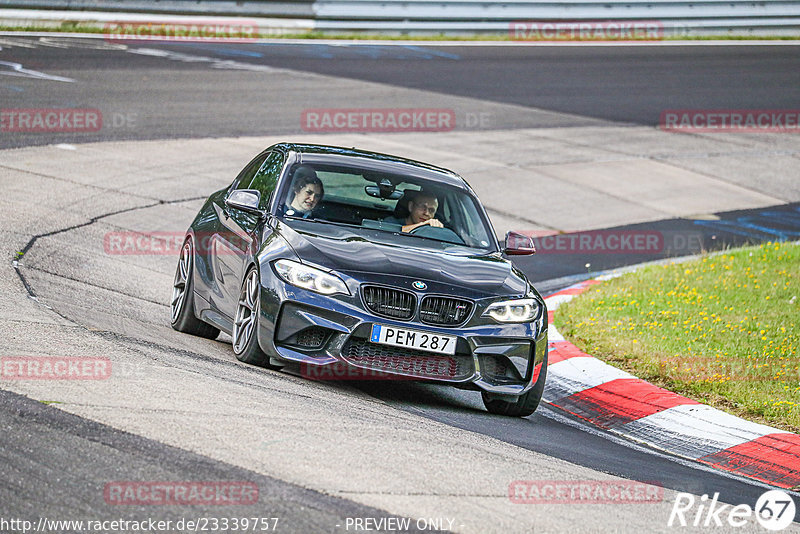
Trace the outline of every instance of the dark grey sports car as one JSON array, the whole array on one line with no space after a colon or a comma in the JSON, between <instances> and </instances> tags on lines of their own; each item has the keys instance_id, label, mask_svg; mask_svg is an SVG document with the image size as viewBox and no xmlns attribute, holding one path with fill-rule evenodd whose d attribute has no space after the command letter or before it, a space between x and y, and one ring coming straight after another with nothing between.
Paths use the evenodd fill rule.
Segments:
<instances>
[{"instance_id":1,"label":"dark grey sports car","mask_svg":"<svg viewBox=\"0 0 800 534\"><path fill-rule=\"evenodd\" d=\"M243 362L274 368L300 369L308 377L338 377L340 373L325 374L324 369L358 369L361 377L427 380L480 391L487 409L493 413L516 416L532 415L541 400L547 369L547 315L543 298L505 256L534 253L532 239L509 231L505 250L500 247L482 205L466 182L452 171L404 158L346 148L283 143L267 148L245 167L230 186L211 195L190 226L179 259L172 298L172 325L176 330L214 339L221 330L231 335L234 353Z\"/></svg>"}]
</instances>

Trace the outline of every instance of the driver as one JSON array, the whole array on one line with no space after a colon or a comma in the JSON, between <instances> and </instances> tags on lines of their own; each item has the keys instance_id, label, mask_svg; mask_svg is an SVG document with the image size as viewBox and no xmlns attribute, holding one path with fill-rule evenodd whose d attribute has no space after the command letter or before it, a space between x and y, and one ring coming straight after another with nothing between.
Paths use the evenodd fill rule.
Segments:
<instances>
[{"instance_id":1,"label":"driver","mask_svg":"<svg viewBox=\"0 0 800 534\"><path fill-rule=\"evenodd\" d=\"M408 207L409 215L403 220L393 216L385 218L384 221L391 223L402 225L402 231L408 233L419 227L426 225L439 228L445 227L438 219L434 218L438 207L438 200L434 194L422 190L408 202Z\"/></svg>"}]
</instances>

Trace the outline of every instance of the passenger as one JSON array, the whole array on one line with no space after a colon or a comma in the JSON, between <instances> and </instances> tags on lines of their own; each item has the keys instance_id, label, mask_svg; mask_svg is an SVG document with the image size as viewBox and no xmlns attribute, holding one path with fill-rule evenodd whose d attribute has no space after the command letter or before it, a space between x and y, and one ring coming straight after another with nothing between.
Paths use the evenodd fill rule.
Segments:
<instances>
[{"instance_id":1,"label":"passenger","mask_svg":"<svg viewBox=\"0 0 800 534\"><path fill-rule=\"evenodd\" d=\"M438 206L438 198L433 194L425 191L421 191L408 201L408 209L409 215L404 219L393 216L388 217L384 219L385 222L402 225L402 231L408 233L419 227L426 225L439 228L445 227L435 216Z\"/></svg>"},{"instance_id":2,"label":"passenger","mask_svg":"<svg viewBox=\"0 0 800 534\"><path fill-rule=\"evenodd\" d=\"M309 166L300 166L295 171L292 186L285 205L285 215L290 216L306 218L311 217L312 212L324 195L324 188L322 182L318 177L314 169ZM290 195L291 201L287 200Z\"/></svg>"}]
</instances>

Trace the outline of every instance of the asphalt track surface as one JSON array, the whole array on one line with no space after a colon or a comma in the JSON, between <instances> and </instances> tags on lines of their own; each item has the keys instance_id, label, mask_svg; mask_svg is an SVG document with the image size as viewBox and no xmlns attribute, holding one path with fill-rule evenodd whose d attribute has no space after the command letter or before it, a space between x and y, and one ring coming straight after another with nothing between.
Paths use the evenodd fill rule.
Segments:
<instances>
[{"instance_id":1,"label":"asphalt track surface","mask_svg":"<svg viewBox=\"0 0 800 534\"><path fill-rule=\"evenodd\" d=\"M75 518L108 521L118 520L139 521L145 517L156 517L161 521L171 521L174 526L182 519L241 517L243 512L249 517L267 518L269 526L287 523L291 532L330 532L347 517L381 517L385 512L317 492L134 435L61 411L17 394L0 390L0 425L3 429L2 466L0 470L4 483L1 490L4 518ZM258 487L258 503L246 506L189 505L168 507L154 515L147 505L107 506L101 497L109 480L149 480L246 481ZM73 531L66 528L49 528L42 531ZM3 528L2 532L21 530Z\"/></svg>"},{"instance_id":2,"label":"asphalt track surface","mask_svg":"<svg viewBox=\"0 0 800 534\"><path fill-rule=\"evenodd\" d=\"M393 103L390 99L355 105L351 95L325 95L329 88L319 87L304 95L305 103L292 102L291 83L282 86L284 93L258 91L259 85L247 68L214 69L215 61L229 61L347 77L497 103L537 108L526 117L493 114L490 129L597 124L608 120L654 125L663 108L790 108L800 102L800 55L797 47L733 47L692 49L684 47L612 48L510 48L410 46L347 47L324 45L147 45L160 53L134 54L118 49L97 50L95 43L83 45L57 39L44 46L23 40L1 42L0 61L23 64L26 69L82 80L76 83L61 81L58 92L35 83L27 76L0 76L3 108L85 107L102 109L105 116L120 116L119 127L92 134L31 134L0 137L2 147L102 140L203 137L300 133L296 110L320 100L331 106L380 107ZM237 479L259 480L263 510L286 517L299 531L331 531L331 525L345 516L382 516L384 512L275 480L69 414L8 392L2 392L2 487L3 514L56 515L67 510L97 513L97 489L107 480L175 478L197 480ZM587 428L581 422L545 407L527 419L504 419L487 415L473 396L446 388L420 384L363 384L357 389L398 409L606 473L641 481L658 480L667 488L698 494L720 492L721 502L753 504L764 489L761 485L719 474ZM524 268L538 280L587 274L581 259L550 256ZM715 248L721 243L758 242L776 235L708 228L700 228L704 248ZM623 256L598 258L593 270L634 263L653 257ZM736 220L758 215L764 209L720 214L722 219ZM183 356L215 367L223 363L199 352ZM686 221L668 220L643 227L679 228ZM190 53L212 59L194 62L174 55ZM164 518L185 516L180 509L162 512ZM771 208L796 213L796 204ZM790 235L799 227L790 223L781 228ZM41 480L51 480L50 492L42 492ZM126 509L125 513L135 518L142 510ZM567 282L562 281L547 286L550 291ZM566 118L547 111L575 114ZM484 108L465 108L467 114ZM224 515L218 508L208 513Z\"/></svg>"},{"instance_id":3,"label":"asphalt track surface","mask_svg":"<svg viewBox=\"0 0 800 534\"><path fill-rule=\"evenodd\" d=\"M104 125L99 132L40 133L0 132L0 148L56 143L165 138L216 137L304 133L301 111L311 108L416 107L446 104L456 110L459 129L495 130L623 124L658 125L661 112L668 109L793 109L800 101L800 45L577 47L506 46L502 47L324 43L158 43L48 37L33 39L0 36L0 85L4 108L84 108L100 110ZM553 254L519 259L518 264L534 281L541 282L685 254L768 240L798 237L796 220L783 221L790 232L737 231L717 225L700 226L682 219L665 219L658 221L609 227L611 231L695 232L697 241L680 252L665 246L662 254L600 254L588 257L584 254ZM292 71L307 72L380 84L383 92L376 96L374 86L355 94L350 87L332 87L302 77L273 83L270 76ZM440 92L445 98L430 103L392 93L391 86L425 91L423 97ZM74 74L77 81L38 83L38 76ZM760 210L715 213L724 220L759 215ZM486 107L485 103L514 106L518 112ZM777 205L776 211L793 211L797 205ZM15 71L15 64L34 72L24 76ZM454 106L450 95L467 99ZM544 284L543 291L557 287Z\"/></svg>"},{"instance_id":4,"label":"asphalt track surface","mask_svg":"<svg viewBox=\"0 0 800 534\"><path fill-rule=\"evenodd\" d=\"M99 39L78 41L55 37L31 40L0 36L0 74L3 107L81 107L101 109L105 118L102 132L79 134L82 141L281 134L301 132L300 111L306 108L335 108L403 106L406 102L344 92L300 79L277 85L259 75L275 68L316 73L470 99L474 103L457 108L459 127L467 127L467 114L489 113L484 127L494 129L590 125L611 122L656 126L664 109L793 109L800 100L800 45L774 46L732 46L546 47L524 46L484 47L477 46L305 44L117 43ZM57 88L30 85L30 78L11 76L14 63L33 70L51 74L81 73L80 81L56 83ZM43 134L0 136L0 147L24 146L76 139L74 135ZM488 103L511 105L542 112L503 114L486 107ZM165 56L170 59L168 70L164 65Z\"/></svg>"}]
</instances>

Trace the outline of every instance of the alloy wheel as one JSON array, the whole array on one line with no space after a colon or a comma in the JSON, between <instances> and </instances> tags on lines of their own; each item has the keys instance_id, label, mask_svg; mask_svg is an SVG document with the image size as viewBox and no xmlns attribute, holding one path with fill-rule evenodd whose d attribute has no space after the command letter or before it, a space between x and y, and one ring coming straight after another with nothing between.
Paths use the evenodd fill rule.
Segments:
<instances>
[{"instance_id":1,"label":"alloy wheel","mask_svg":"<svg viewBox=\"0 0 800 534\"><path fill-rule=\"evenodd\" d=\"M171 317L172 323L176 323L183 307L186 297L187 282L191 272L192 262L192 252L191 243L188 239L181 250L179 261L174 280L171 304Z\"/></svg>"},{"instance_id":2,"label":"alloy wheel","mask_svg":"<svg viewBox=\"0 0 800 534\"><path fill-rule=\"evenodd\" d=\"M243 285L239 300L233 328L233 349L236 354L240 354L245 351L251 340L254 334L259 306L259 284L257 271L254 268L247 276Z\"/></svg>"}]
</instances>

